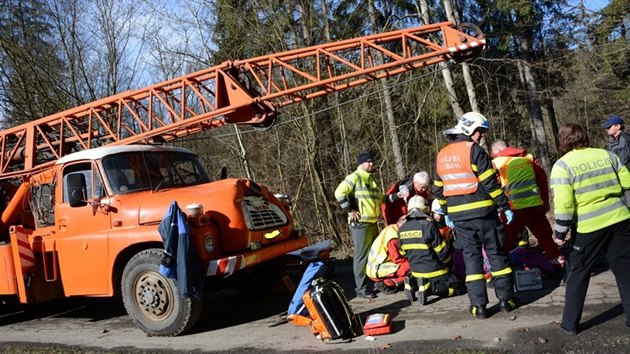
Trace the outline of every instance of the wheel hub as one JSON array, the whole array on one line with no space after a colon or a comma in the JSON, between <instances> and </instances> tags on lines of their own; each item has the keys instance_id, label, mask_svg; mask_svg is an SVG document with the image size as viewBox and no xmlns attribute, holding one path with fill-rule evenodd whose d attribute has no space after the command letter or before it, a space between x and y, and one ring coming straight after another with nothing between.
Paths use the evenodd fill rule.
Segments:
<instances>
[{"instance_id":1,"label":"wheel hub","mask_svg":"<svg viewBox=\"0 0 630 354\"><path fill-rule=\"evenodd\" d=\"M161 274L154 272L147 272L140 276L136 284L136 299L139 309L147 316L155 320L163 319L168 317L172 311L173 297L173 291L168 282Z\"/></svg>"}]
</instances>

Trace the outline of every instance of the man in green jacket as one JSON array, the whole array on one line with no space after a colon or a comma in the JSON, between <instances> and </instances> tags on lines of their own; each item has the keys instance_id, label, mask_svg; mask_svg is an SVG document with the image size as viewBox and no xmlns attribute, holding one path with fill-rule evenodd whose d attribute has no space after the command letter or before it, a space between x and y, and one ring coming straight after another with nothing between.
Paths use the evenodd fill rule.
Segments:
<instances>
[{"instance_id":1,"label":"man in green jacket","mask_svg":"<svg viewBox=\"0 0 630 354\"><path fill-rule=\"evenodd\" d=\"M377 222L380 215L380 206L382 199L382 192L376 183L372 175L374 160L372 153L364 152L359 155L357 160L358 168L341 182L335 190L335 196L341 207L348 215L349 228L352 235L354 247L354 254L353 267L357 296L370 299L376 296L372 290L368 288L368 280L366 276L366 267L370 246L379 233Z\"/></svg>"}]
</instances>

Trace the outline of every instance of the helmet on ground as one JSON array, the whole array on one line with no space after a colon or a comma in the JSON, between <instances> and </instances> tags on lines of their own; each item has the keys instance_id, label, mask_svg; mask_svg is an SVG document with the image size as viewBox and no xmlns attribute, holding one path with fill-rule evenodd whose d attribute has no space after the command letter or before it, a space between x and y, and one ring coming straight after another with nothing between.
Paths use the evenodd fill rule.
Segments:
<instances>
[{"instance_id":1,"label":"helmet on ground","mask_svg":"<svg viewBox=\"0 0 630 354\"><path fill-rule=\"evenodd\" d=\"M444 210L440 204L439 203L438 199L434 199L431 206L431 211L439 214L444 215L445 214Z\"/></svg>"},{"instance_id":2,"label":"helmet on ground","mask_svg":"<svg viewBox=\"0 0 630 354\"><path fill-rule=\"evenodd\" d=\"M411 197L408 202L407 205L408 211L412 211L414 209L418 209L422 211L426 210L427 203L425 198L421 196L417 195Z\"/></svg>"},{"instance_id":3,"label":"helmet on ground","mask_svg":"<svg viewBox=\"0 0 630 354\"><path fill-rule=\"evenodd\" d=\"M443 133L448 135L455 134L464 134L468 136L472 135L476 129L481 128L481 129L490 130L490 125L489 120L481 114L474 112L468 112L463 115L459 120L456 126L452 128L445 130Z\"/></svg>"}]
</instances>

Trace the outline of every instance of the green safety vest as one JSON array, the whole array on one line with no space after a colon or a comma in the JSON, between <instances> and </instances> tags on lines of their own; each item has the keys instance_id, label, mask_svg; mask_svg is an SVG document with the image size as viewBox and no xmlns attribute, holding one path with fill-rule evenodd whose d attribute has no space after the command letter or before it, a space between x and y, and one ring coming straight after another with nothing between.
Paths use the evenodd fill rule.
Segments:
<instances>
[{"instance_id":1,"label":"green safety vest","mask_svg":"<svg viewBox=\"0 0 630 354\"><path fill-rule=\"evenodd\" d=\"M512 210L518 210L543 205L543 201L540 195L540 191L537 185L532 156L530 155L523 157L500 156L491 161L499 173L500 181L509 204Z\"/></svg>"},{"instance_id":2,"label":"green safety vest","mask_svg":"<svg viewBox=\"0 0 630 354\"><path fill-rule=\"evenodd\" d=\"M550 186L553 192L554 212L556 223L555 230L565 234L570 230L570 226L576 221L578 233L587 233L596 231L630 218L630 212L627 206L621 201L622 191L622 183L626 188L630 187L630 173L620 162L617 156L606 150L593 148L572 149L554 164L550 177Z\"/></svg>"},{"instance_id":3,"label":"green safety vest","mask_svg":"<svg viewBox=\"0 0 630 354\"><path fill-rule=\"evenodd\" d=\"M381 210L380 206L382 201L382 191L377 185L370 173L358 168L356 171L346 177L335 190L335 197L345 211L355 210L360 212L361 216L360 222L375 223L380 215Z\"/></svg>"}]
</instances>

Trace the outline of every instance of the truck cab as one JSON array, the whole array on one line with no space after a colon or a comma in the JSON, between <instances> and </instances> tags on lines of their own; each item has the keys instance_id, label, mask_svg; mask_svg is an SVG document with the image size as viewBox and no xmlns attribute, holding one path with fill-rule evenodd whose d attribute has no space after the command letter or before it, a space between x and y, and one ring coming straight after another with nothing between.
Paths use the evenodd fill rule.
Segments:
<instances>
[{"instance_id":1,"label":"truck cab","mask_svg":"<svg viewBox=\"0 0 630 354\"><path fill-rule=\"evenodd\" d=\"M30 215L22 218L24 225L11 228L12 238L27 240L35 262L23 271L22 278L27 279L17 292L22 303L34 303L64 296L121 296L130 315L143 330L155 335L171 335L189 328L201 306L200 299L183 299L179 294L177 281L159 273L159 266L164 257L164 244L158 228L174 201L186 217L189 241L201 261L204 274L210 284L223 284L211 278L238 277L240 272L282 257L287 253L306 246L309 240L292 229L292 219L287 206L263 186L247 179L225 179L212 182L195 154L186 149L151 145L128 145L95 148L67 155L59 159L51 169L33 176L26 194L30 202ZM194 313L183 321L177 319L186 311Z\"/></svg>"}]
</instances>

